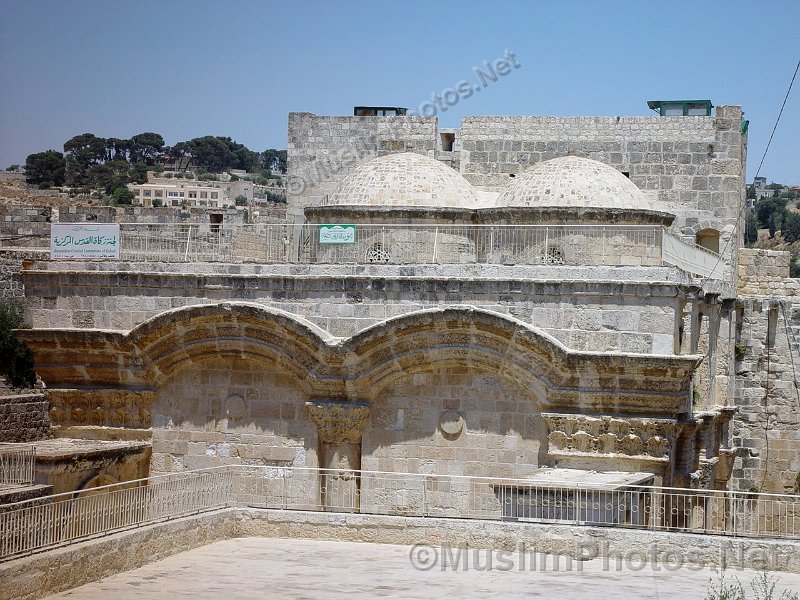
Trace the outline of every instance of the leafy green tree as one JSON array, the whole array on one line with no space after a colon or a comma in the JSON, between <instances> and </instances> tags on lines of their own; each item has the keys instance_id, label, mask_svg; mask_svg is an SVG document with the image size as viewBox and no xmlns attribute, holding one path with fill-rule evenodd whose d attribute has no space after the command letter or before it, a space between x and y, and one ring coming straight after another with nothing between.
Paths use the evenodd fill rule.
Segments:
<instances>
[{"instance_id":1,"label":"leafy green tree","mask_svg":"<svg viewBox=\"0 0 800 600\"><path fill-rule=\"evenodd\" d=\"M147 183L148 178L147 173L148 169L146 163L135 163L130 165L128 172L128 177L130 181L138 184L142 184ZM163 166L162 169L163 172Z\"/></svg>"},{"instance_id":2,"label":"leafy green tree","mask_svg":"<svg viewBox=\"0 0 800 600\"><path fill-rule=\"evenodd\" d=\"M285 195L267 190L266 193L266 197L269 202L272 202L285 204L287 201Z\"/></svg>"},{"instance_id":3,"label":"leafy green tree","mask_svg":"<svg viewBox=\"0 0 800 600\"><path fill-rule=\"evenodd\" d=\"M800 278L800 263L797 258L793 256L790 260L790 278Z\"/></svg>"},{"instance_id":4,"label":"leafy green tree","mask_svg":"<svg viewBox=\"0 0 800 600\"><path fill-rule=\"evenodd\" d=\"M163 202L161 199L157 198L154 198L151 203L152 207L161 207L163 206Z\"/></svg>"},{"instance_id":5,"label":"leafy green tree","mask_svg":"<svg viewBox=\"0 0 800 600\"><path fill-rule=\"evenodd\" d=\"M767 198L765 197L758 201L755 206L755 210L758 220L760 228L769 228L777 224L777 229L780 229L780 224L786 212L786 205L785 201L774 197ZM778 218L776 222L776 215Z\"/></svg>"},{"instance_id":6,"label":"leafy green tree","mask_svg":"<svg viewBox=\"0 0 800 600\"><path fill-rule=\"evenodd\" d=\"M114 189L112 193L112 198L114 203L118 205L131 205L135 196L131 190L124 186L119 186Z\"/></svg>"},{"instance_id":7,"label":"leafy green tree","mask_svg":"<svg viewBox=\"0 0 800 600\"><path fill-rule=\"evenodd\" d=\"M230 169L240 169L248 171L258 167L260 154L250 150L243 145L236 142L229 137L211 136L204 136L178 143L169 150L171 158L190 156L196 166L211 172L218 173Z\"/></svg>"},{"instance_id":8,"label":"leafy green tree","mask_svg":"<svg viewBox=\"0 0 800 600\"><path fill-rule=\"evenodd\" d=\"M66 161L62 153L52 150L48 151L29 155L26 160L26 182L33 184L37 184L48 183L59 186L64 184L66 176Z\"/></svg>"},{"instance_id":9,"label":"leafy green tree","mask_svg":"<svg viewBox=\"0 0 800 600\"><path fill-rule=\"evenodd\" d=\"M786 214L782 224L782 234L785 241L791 243L800 240L800 214L792 212Z\"/></svg>"},{"instance_id":10,"label":"leafy green tree","mask_svg":"<svg viewBox=\"0 0 800 600\"><path fill-rule=\"evenodd\" d=\"M238 206L247 206L248 202L247 198L243 195L238 195L235 199L235 205Z\"/></svg>"},{"instance_id":11,"label":"leafy green tree","mask_svg":"<svg viewBox=\"0 0 800 600\"><path fill-rule=\"evenodd\" d=\"M146 132L132 136L130 143L131 162L143 162L147 164L153 164L157 158L160 158L163 153L164 147L164 139L160 134L152 132Z\"/></svg>"},{"instance_id":12,"label":"leafy green tree","mask_svg":"<svg viewBox=\"0 0 800 600\"><path fill-rule=\"evenodd\" d=\"M0 372L7 380L12 387L32 387L36 382L33 352L15 336L13 330L24 326L24 306L19 300L0 300Z\"/></svg>"},{"instance_id":13,"label":"leafy green tree","mask_svg":"<svg viewBox=\"0 0 800 600\"><path fill-rule=\"evenodd\" d=\"M106 161L119 160L128 160L131 144L131 140L110 137L106 139Z\"/></svg>"},{"instance_id":14,"label":"leafy green tree","mask_svg":"<svg viewBox=\"0 0 800 600\"><path fill-rule=\"evenodd\" d=\"M265 171L274 172L286 173L287 167L287 150L268 149L261 153L260 158L260 165Z\"/></svg>"},{"instance_id":15,"label":"leafy green tree","mask_svg":"<svg viewBox=\"0 0 800 600\"><path fill-rule=\"evenodd\" d=\"M74 137L64 143L64 150L66 154L67 166L67 182L72 185L86 185L91 183L88 171L92 165L104 162L106 157L106 140L88 132Z\"/></svg>"},{"instance_id":16,"label":"leafy green tree","mask_svg":"<svg viewBox=\"0 0 800 600\"><path fill-rule=\"evenodd\" d=\"M12 164L5 170L8 172L16 172L21 170L22 166L18 164Z\"/></svg>"}]
</instances>

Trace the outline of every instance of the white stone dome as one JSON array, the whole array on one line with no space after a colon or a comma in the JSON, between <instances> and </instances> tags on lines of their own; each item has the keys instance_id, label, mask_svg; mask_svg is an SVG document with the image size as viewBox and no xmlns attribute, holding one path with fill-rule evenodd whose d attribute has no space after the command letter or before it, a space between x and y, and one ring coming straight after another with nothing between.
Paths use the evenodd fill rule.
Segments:
<instances>
[{"instance_id":1,"label":"white stone dome","mask_svg":"<svg viewBox=\"0 0 800 600\"><path fill-rule=\"evenodd\" d=\"M573 156L564 156L535 164L516 177L513 182L497 199L497 207L528 207L532 208L551 207L629 209L645 210L653 208L640 189L617 170L599 161Z\"/></svg>"},{"instance_id":2,"label":"white stone dome","mask_svg":"<svg viewBox=\"0 0 800 600\"><path fill-rule=\"evenodd\" d=\"M469 182L455 170L436 160L419 154L406 152L377 157L359 165L342 180L328 205L367 206L462 208L475 208L478 203L477 194Z\"/></svg>"}]
</instances>

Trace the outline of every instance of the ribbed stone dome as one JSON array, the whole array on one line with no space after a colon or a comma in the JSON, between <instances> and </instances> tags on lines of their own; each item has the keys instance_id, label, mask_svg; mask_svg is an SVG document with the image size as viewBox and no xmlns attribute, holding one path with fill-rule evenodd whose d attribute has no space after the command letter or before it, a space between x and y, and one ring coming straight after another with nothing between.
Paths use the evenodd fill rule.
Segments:
<instances>
[{"instance_id":1,"label":"ribbed stone dome","mask_svg":"<svg viewBox=\"0 0 800 600\"><path fill-rule=\"evenodd\" d=\"M556 207L630 209L654 209L639 188L617 170L599 161L573 156L565 156L537 163L516 177L514 181L497 199L497 207Z\"/></svg>"},{"instance_id":2,"label":"ribbed stone dome","mask_svg":"<svg viewBox=\"0 0 800 600\"><path fill-rule=\"evenodd\" d=\"M434 159L414 153L397 153L372 159L356 167L341 183L327 205L335 205L430 207L451 207L473 208L478 204L477 194L468 181L455 170Z\"/></svg>"}]
</instances>

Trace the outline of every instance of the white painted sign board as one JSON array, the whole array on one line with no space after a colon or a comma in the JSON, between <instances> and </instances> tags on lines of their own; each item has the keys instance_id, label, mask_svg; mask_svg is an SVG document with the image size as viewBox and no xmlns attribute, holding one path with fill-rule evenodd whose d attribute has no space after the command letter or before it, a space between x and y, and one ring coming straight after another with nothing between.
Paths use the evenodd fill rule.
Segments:
<instances>
[{"instance_id":1,"label":"white painted sign board","mask_svg":"<svg viewBox=\"0 0 800 600\"><path fill-rule=\"evenodd\" d=\"M73 223L51 224L51 259L120 259L120 224Z\"/></svg>"},{"instance_id":2,"label":"white painted sign board","mask_svg":"<svg viewBox=\"0 0 800 600\"><path fill-rule=\"evenodd\" d=\"M319 244L351 244L356 242L356 226L351 224L346 225L319 225Z\"/></svg>"}]
</instances>

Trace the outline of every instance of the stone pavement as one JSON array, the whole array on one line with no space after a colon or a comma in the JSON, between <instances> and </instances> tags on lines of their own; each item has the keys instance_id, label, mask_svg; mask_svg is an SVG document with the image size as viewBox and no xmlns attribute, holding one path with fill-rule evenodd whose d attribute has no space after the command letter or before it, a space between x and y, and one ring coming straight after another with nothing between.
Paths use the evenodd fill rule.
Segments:
<instances>
[{"instance_id":1,"label":"stone pavement","mask_svg":"<svg viewBox=\"0 0 800 600\"><path fill-rule=\"evenodd\" d=\"M437 548L270 538L241 538L219 542L179 554L161 561L50 597L86 600L162 600L193 598L234 600L265 599L318 600L386 597L412 599L470 598L534 598L586 600L616 598L699 600L705 598L709 578L717 576L711 570L694 567L656 571L649 565L633 561L618 571L614 561L605 571L602 559L568 565L566 557L560 557L559 572L552 569L553 557L547 557L546 569L530 570L530 554L521 572L519 554L493 555L492 570L486 570L488 551L470 550L468 570L463 569L463 554L459 569L442 571L441 567L447 552ZM776 590L800 591L800 574L776 573L780 580ZM747 588L756 571L732 571ZM417 562L431 568L424 572L412 566L411 554ZM452 549L452 559L457 557L457 549Z\"/></svg>"}]
</instances>

